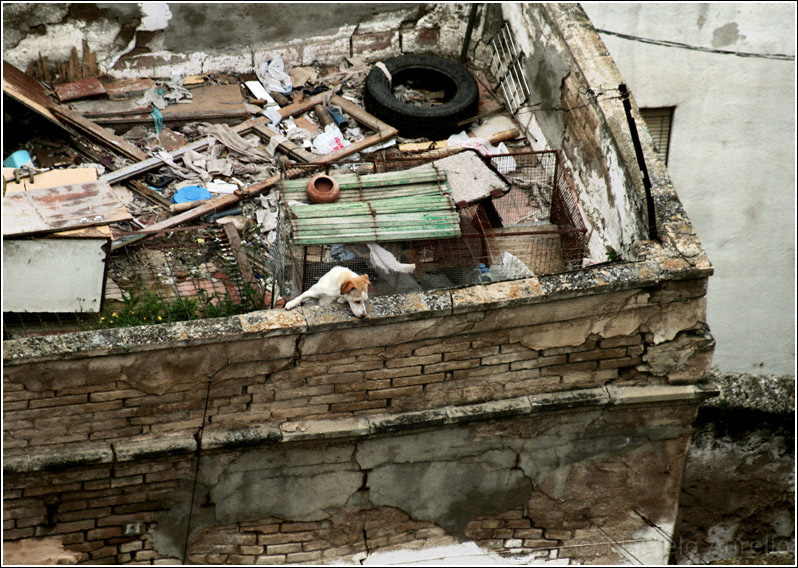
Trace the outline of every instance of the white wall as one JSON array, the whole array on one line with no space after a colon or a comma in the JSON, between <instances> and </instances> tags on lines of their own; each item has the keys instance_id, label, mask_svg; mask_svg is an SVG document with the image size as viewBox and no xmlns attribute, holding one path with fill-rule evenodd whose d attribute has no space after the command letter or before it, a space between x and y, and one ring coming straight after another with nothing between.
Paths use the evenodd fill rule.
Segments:
<instances>
[{"instance_id":1,"label":"white wall","mask_svg":"<svg viewBox=\"0 0 798 568\"><path fill-rule=\"evenodd\" d=\"M790 54L794 60L755 58L652 45L607 34L600 34L640 107L675 106L668 166L676 189L716 270L709 284L708 319L717 344L713 364L719 371L770 374L795 374L795 104L795 63L796 11L794 3L747 4L692 3L585 3L581 4L597 29L721 50L765 54Z\"/></svg>"}]
</instances>

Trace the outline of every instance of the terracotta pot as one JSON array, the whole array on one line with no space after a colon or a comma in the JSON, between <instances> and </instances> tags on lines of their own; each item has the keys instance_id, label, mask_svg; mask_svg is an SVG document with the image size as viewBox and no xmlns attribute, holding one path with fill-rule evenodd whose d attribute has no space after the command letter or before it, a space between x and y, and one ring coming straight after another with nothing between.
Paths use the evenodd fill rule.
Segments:
<instances>
[{"instance_id":1,"label":"terracotta pot","mask_svg":"<svg viewBox=\"0 0 798 568\"><path fill-rule=\"evenodd\" d=\"M310 179L306 188L306 192L309 200L314 203L332 203L338 199L340 192L340 188L338 182L330 176L323 174L319 174Z\"/></svg>"}]
</instances>

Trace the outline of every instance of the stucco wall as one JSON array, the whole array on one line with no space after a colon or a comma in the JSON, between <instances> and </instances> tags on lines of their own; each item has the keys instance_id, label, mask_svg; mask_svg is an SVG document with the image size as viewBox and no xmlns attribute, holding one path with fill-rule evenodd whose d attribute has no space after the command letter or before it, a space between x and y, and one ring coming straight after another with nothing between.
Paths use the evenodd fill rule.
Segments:
<instances>
[{"instance_id":1,"label":"stucco wall","mask_svg":"<svg viewBox=\"0 0 798 568\"><path fill-rule=\"evenodd\" d=\"M708 321L718 342L714 363L721 371L769 374L795 374L795 61L747 57L652 45L605 34L601 35L641 107L675 106L668 169L716 271L709 294ZM705 48L750 53L795 55L796 6L784 3L740 4L584 3L584 7L596 28L657 40L668 40Z\"/></svg>"}]
</instances>

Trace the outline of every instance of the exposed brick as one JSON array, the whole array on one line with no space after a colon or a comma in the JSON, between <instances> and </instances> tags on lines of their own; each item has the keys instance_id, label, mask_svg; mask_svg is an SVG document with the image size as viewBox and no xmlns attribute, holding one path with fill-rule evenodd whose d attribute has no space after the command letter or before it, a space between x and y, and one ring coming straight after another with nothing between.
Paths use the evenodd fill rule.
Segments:
<instances>
[{"instance_id":1,"label":"exposed brick","mask_svg":"<svg viewBox=\"0 0 798 568\"><path fill-rule=\"evenodd\" d=\"M593 361L587 361L589 362L571 363L551 366L540 369L542 375L563 375L569 373L578 372L591 371L597 368L597 363Z\"/></svg>"},{"instance_id":2,"label":"exposed brick","mask_svg":"<svg viewBox=\"0 0 798 568\"><path fill-rule=\"evenodd\" d=\"M91 519L102 516L106 516L111 513L111 509L109 506L104 508L90 509L84 509L67 512L59 512L57 519L58 522L69 522L79 520Z\"/></svg>"},{"instance_id":3,"label":"exposed brick","mask_svg":"<svg viewBox=\"0 0 798 568\"><path fill-rule=\"evenodd\" d=\"M625 346L637 345L642 343L642 337L639 335L631 335L629 336L618 336L610 338L604 338L600 339L599 343L602 348L611 348Z\"/></svg>"},{"instance_id":4,"label":"exposed brick","mask_svg":"<svg viewBox=\"0 0 798 568\"><path fill-rule=\"evenodd\" d=\"M626 355L626 347L618 347L611 349L600 349L569 354L568 357L569 362L577 362L619 358Z\"/></svg>"},{"instance_id":5,"label":"exposed brick","mask_svg":"<svg viewBox=\"0 0 798 568\"><path fill-rule=\"evenodd\" d=\"M386 378L381 380L370 380L354 383L343 383L335 385L335 393L341 392L340 393L370 390L374 389L389 388L391 385L391 380Z\"/></svg>"},{"instance_id":6,"label":"exposed brick","mask_svg":"<svg viewBox=\"0 0 798 568\"><path fill-rule=\"evenodd\" d=\"M417 356L393 359L387 360L385 363L385 368L409 367L421 365L427 365L440 362L442 360L442 356L439 352L424 356Z\"/></svg>"},{"instance_id":7,"label":"exposed brick","mask_svg":"<svg viewBox=\"0 0 798 568\"><path fill-rule=\"evenodd\" d=\"M400 387L369 391L368 396L369 400L380 399L394 398L396 397L416 395L421 394L423 387L420 385L414 385L412 386Z\"/></svg>"},{"instance_id":8,"label":"exposed brick","mask_svg":"<svg viewBox=\"0 0 798 568\"><path fill-rule=\"evenodd\" d=\"M321 558L321 550L317 551L313 551L303 552L289 553L286 558L289 563L293 563L310 562Z\"/></svg>"},{"instance_id":9,"label":"exposed brick","mask_svg":"<svg viewBox=\"0 0 798 568\"><path fill-rule=\"evenodd\" d=\"M454 352L444 352L444 361L448 361L478 358L488 358L499 354L499 346L493 346L491 347L487 347L476 349L470 349Z\"/></svg>"},{"instance_id":10,"label":"exposed brick","mask_svg":"<svg viewBox=\"0 0 798 568\"><path fill-rule=\"evenodd\" d=\"M259 556L256 560L256 564L263 565L280 565L286 563L286 559L285 555L265 555Z\"/></svg>"},{"instance_id":11,"label":"exposed brick","mask_svg":"<svg viewBox=\"0 0 798 568\"><path fill-rule=\"evenodd\" d=\"M266 549L266 553L270 555L275 554L288 554L298 552L302 552L301 543L293 542L292 543L269 545L267 545Z\"/></svg>"},{"instance_id":12,"label":"exposed brick","mask_svg":"<svg viewBox=\"0 0 798 568\"><path fill-rule=\"evenodd\" d=\"M393 378L390 384L394 387L401 387L438 382L444 381L446 377L445 373L439 373L435 374L427 374L408 377Z\"/></svg>"},{"instance_id":13,"label":"exposed brick","mask_svg":"<svg viewBox=\"0 0 798 568\"><path fill-rule=\"evenodd\" d=\"M470 360L451 361L428 365L424 365L423 374L433 374L446 371L451 371L477 367L481 364L478 359L468 359Z\"/></svg>"},{"instance_id":14,"label":"exposed brick","mask_svg":"<svg viewBox=\"0 0 798 568\"><path fill-rule=\"evenodd\" d=\"M353 412L372 409L385 408L385 399L381 399L379 400L374 400L359 402L336 404L331 405L330 410L332 412Z\"/></svg>"},{"instance_id":15,"label":"exposed brick","mask_svg":"<svg viewBox=\"0 0 798 568\"><path fill-rule=\"evenodd\" d=\"M122 536L123 530L121 526L111 526L87 531L86 535L88 540L102 540L114 537Z\"/></svg>"},{"instance_id":16,"label":"exposed brick","mask_svg":"<svg viewBox=\"0 0 798 568\"><path fill-rule=\"evenodd\" d=\"M627 357L616 359L605 360L599 361L599 369L615 369L623 367L634 366L638 365L642 363L642 358L638 356L636 357Z\"/></svg>"},{"instance_id":17,"label":"exposed brick","mask_svg":"<svg viewBox=\"0 0 798 568\"><path fill-rule=\"evenodd\" d=\"M118 390L99 392L93 392L89 394L89 402L103 402L136 397L140 397L146 395L143 392L135 389L125 389L123 390Z\"/></svg>"},{"instance_id":18,"label":"exposed brick","mask_svg":"<svg viewBox=\"0 0 798 568\"><path fill-rule=\"evenodd\" d=\"M364 378L368 380L377 379L386 379L410 376L421 374L422 370L422 366L418 365L419 366L403 367L392 369L384 369L377 371L367 372Z\"/></svg>"}]
</instances>

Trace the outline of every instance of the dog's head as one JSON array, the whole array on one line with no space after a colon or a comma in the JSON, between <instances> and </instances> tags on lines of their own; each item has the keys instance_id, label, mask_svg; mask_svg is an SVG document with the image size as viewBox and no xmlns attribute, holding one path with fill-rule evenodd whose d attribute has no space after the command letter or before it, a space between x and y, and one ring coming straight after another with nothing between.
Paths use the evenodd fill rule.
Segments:
<instances>
[{"instance_id":1,"label":"dog's head","mask_svg":"<svg viewBox=\"0 0 798 568\"><path fill-rule=\"evenodd\" d=\"M345 279L342 284L340 292L342 296L348 303L354 315L359 318L366 318L366 303L368 299L368 287L370 283L368 275L361 275Z\"/></svg>"}]
</instances>

